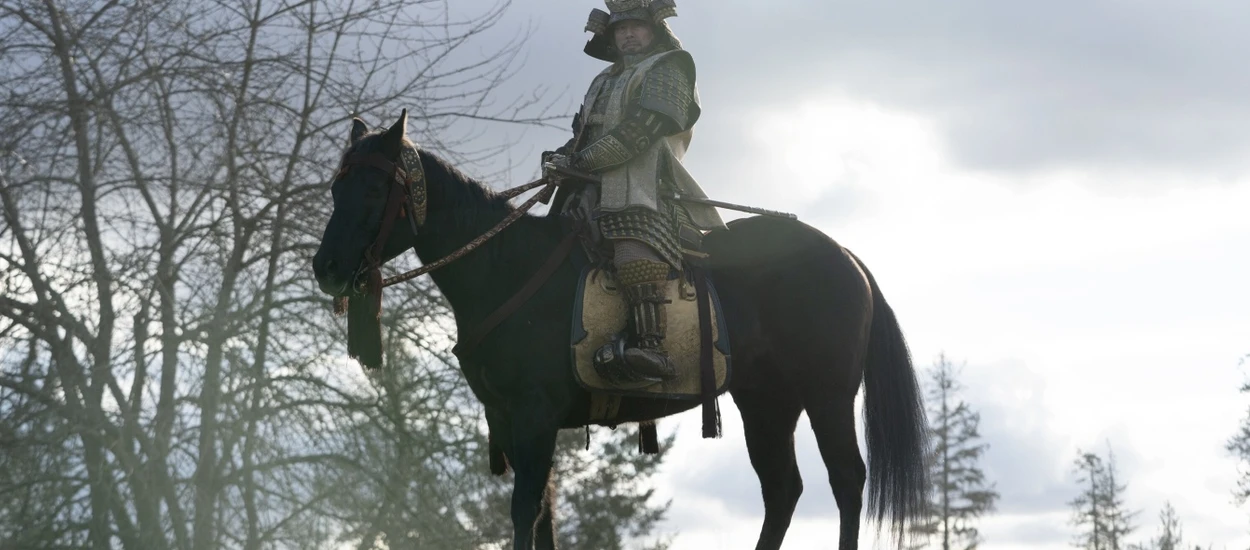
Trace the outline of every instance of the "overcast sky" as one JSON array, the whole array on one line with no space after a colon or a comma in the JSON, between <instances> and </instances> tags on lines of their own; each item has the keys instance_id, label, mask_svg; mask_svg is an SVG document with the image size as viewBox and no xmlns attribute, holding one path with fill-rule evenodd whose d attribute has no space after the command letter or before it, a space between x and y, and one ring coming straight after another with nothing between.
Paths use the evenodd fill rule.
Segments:
<instances>
[{"instance_id":1,"label":"overcast sky","mask_svg":"<svg viewBox=\"0 0 1250 550\"><path fill-rule=\"evenodd\" d=\"M1237 465L1222 449L1250 402L1236 392L1246 373L1238 362L1250 349L1250 73L1244 56L1250 49L1250 3L1242 1L1066 0L1035 2L903 0L883 3L805 0L683 2L671 24L696 60L703 111L686 164L713 198L796 212L866 260L899 317L920 368L942 352L964 367L965 396L982 414L982 433L991 446L983 464L1002 496L998 513L981 523L986 549L1069 549L1073 533L1066 504L1078 491L1070 467L1079 449L1114 450L1129 488L1126 502L1140 513L1135 541L1154 535L1160 506L1169 499L1183 519L1188 542L1233 549L1250 546L1250 511L1231 504ZM700 441L697 413L664 421L660 426L681 432L657 485L674 502L665 529L678 532L674 549L750 548L763 518L757 480L749 464L735 407L725 397L725 439ZM527 25L533 29L524 70L509 86L521 92L541 83L560 93L570 113L603 64L582 54L586 14L600 2L515 0L499 39ZM800 423L798 447L805 488L786 548L835 548L837 511L806 419ZM512 173L517 184L536 173L537 153L564 143L565 132L501 130L493 139L519 139L513 157L534 159Z\"/></svg>"}]
</instances>

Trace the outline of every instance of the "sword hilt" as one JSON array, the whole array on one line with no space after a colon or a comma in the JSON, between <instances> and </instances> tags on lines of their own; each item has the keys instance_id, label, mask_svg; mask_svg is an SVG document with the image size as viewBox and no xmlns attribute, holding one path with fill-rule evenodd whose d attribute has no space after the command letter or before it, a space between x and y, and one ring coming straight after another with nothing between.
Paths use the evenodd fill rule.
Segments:
<instances>
[{"instance_id":1,"label":"sword hilt","mask_svg":"<svg viewBox=\"0 0 1250 550\"><path fill-rule=\"evenodd\" d=\"M567 176L587 180L594 182L601 182L601 177L597 175L584 172L571 168L554 164L555 163L547 162L543 164L545 169Z\"/></svg>"}]
</instances>

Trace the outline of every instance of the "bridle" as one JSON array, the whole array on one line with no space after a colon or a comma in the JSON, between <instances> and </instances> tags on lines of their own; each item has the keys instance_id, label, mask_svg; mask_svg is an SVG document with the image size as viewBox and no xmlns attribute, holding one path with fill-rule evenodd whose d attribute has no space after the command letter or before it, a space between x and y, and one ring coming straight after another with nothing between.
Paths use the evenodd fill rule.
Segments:
<instances>
[{"instance_id":1,"label":"bridle","mask_svg":"<svg viewBox=\"0 0 1250 550\"><path fill-rule=\"evenodd\" d=\"M382 281L380 272L383 261L383 250L390 237L397 219L402 217L408 219L414 235L419 235L420 228L426 221L428 195L425 174L417 152L405 146L401 153L398 165L380 153L354 153L346 156L334 180L342 179L353 166L364 166L374 168L388 175L388 190L384 213L377 236L366 250L362 263L352 280L353 286L361 272L367 274L367 293L380 295L381 289L392 284Z\"/></svg>"},{"instance_id":2,"label":"bridle","mask_svg":"<svg viewBox=\"0 0 1250 550\"><path fill-rule=\"evenodd\" d=\"M414 235L420 235L427 216L428 191L426 178L418 151L413 147L403 147L398 165L379 153L353 153L345 158L334 180L342 179L353 166L365 166L380 170L388 175L389 186L384 213L377 236L366 251L361 264L351 282L353 286L362 272L367 275L365 292L367 299L361 320L374 325L380 320L382 292L385 287L410 280L445 266L471 252L517 220L539 202L548 202L560 181L542 179L504 191L501 195L509 199L540 186L545 186L543 190L518 207L492 228L442 259L386 280L382 279L383 250L390 237L398 218L407 217ZM471 349L500 322L536 292L570 253L580 232L569 232L556 248L546 262L517 293L489 316L457 346L458 350ZM349 353L356 357L361 356L351 350L364 344L363 339L373 341L380 346L380 339L372 333L360 340L351 337L354 314L349 319ZM335 313L341 315L349 312L349 301L346 296L335 299Z\"/></svg>"},{"instance_id":3,"label":"bridle","mask_svg":"<svg viewBox=\"0 0 1250 550\"><path fill-rule=\"evenodd\" d=\"M377 290L410 280L443 267L469 253L513 223L540 202L546 204L561 181L544 178L500 192L499 196L508 200L534 188L546 186L542 191L519 206L494 227L442 259L385 280L380 280L380 269L383 262L382 251L392 232L396 218L407 217L414 236L419 235L421 226L426 222L428 195L425 175L419 153L415 148L404 146L398 166L380 153L357 153L346 156L335 177L336 181L345 176L351 167L362 165L378 169L390 175L388 180L390 184L383 218L376 238L367 250L360 267L353 278L353 284L361 273L368 273L371 279L378 278Z\"/></svg>"}]
</instances>

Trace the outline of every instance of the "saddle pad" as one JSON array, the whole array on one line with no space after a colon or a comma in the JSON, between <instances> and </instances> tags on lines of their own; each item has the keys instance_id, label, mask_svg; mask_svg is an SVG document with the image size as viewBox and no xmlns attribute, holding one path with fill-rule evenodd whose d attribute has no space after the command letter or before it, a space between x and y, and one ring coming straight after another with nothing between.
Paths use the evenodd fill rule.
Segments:
<instances>
[{"instance_id":1,"label":"saddle pad","mask_svg":"<svg viewBox=\"0 0 1250 550\"><path fill-rule=\"evenodd\" d=\"M672 303L666 305L667 327L664 347L679 375L674 379L639 389L623 390L613 387L598 375L593 362L594 352L626 327L629 308L613 277L607 272L589 267L584 270L580 278L573 311L571 347L575 376L580 384L588 390L622 396L680 399L699 399L702 394L699 369L700 349L697 302L694 285L679 279L669 281L668 296ZM709 281L713 342L713 361L717 394L723 393L727 388L731 372L731 361L727 329L722 322L723 316L714 285Z\"/></svg>"}]
</instances>

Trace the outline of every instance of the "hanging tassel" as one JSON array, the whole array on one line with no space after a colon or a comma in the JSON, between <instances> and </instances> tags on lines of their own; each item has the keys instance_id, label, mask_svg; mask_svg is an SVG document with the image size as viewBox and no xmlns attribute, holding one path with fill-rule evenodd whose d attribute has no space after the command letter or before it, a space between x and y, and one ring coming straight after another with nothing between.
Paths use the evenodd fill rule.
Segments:
<instances>
[{"instance_id":1,"label":"hanging tassel","mask_svg":"<svg viewBox=\"0 0 1250 550\"><path fill-rule=\"evenodd\" d=\"M333 307L334 315L340 317L347 314L349 305L349 298L344 296L345 297L336 297L333 301Z\"/></svg>"},{"instance_id":2,"label":"hanging tassel","mask_svg":"<svg viewBox=\"0 0 1250 550\"><path fill-rule=\"evenodd\" d=\"M657 427L654 422L646 422L640 423L639 440L639 451L644 454L654 455L659 453Z\"/></svg>"},{"instance_id":3,"label":"hanging tassel","mask_svg":"<svg viewBox=\"0 0 1250 550\"><path fill-rule=\"evenodd\" d=\"M355 359L370 371L382 367L382 342L380 322L382 290L382 281L379 269L370 270L366 296L350 298L348 305L348 348L349 356Z\"/></svg>"},{"instance_id":4,"label":"hanging tassel","mask_svg":"<svg viewBox=\"0 0 1250 550\"><path fill-rule=\"evenodd\" d=\"M714 396L709 403L705 401L702 411L702 434L703 438L719 438L722 433L722 425L721 416L717 399Z\"/></svg>"},{"instance_id":5,"label":"hanging tassel","mask_svg":"<svg viewBox=\"0 0 1250 550\"><path fill-rule=\"evenodd\" d=\"M722 432L721 417L717 400L716 381L713 356L713 343L710 295L708 283L705 273L701 270L694 270L699 327L700 351L700 375L702 410L702 438L719 438Z\"/></svg>"}]
</instances>

